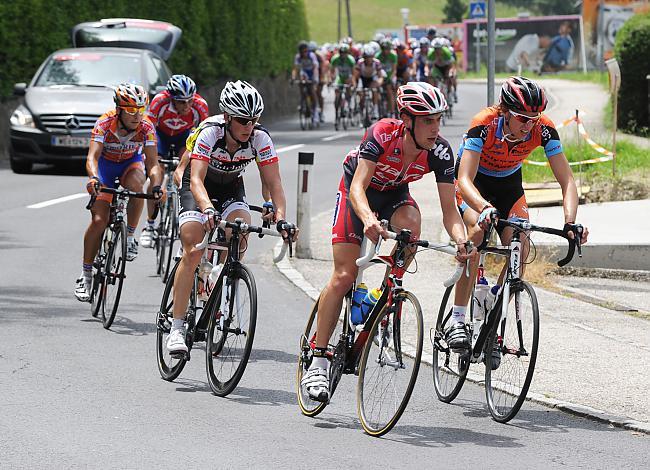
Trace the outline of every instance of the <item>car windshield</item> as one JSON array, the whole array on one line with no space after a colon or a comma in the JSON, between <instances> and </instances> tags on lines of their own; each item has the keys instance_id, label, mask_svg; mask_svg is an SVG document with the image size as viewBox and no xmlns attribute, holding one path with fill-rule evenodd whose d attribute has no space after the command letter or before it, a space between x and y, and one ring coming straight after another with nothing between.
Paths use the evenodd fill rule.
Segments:
<instances>
[{"instance_id":1,"label":"car windshield","mask_svg":"<svg viewBox=\"0 0 650 470\"><path fill-rule=\"evenodd\" d=\"M142 69L139 57L116 54L114 55L104 53L86 52L78 53L62 53L54 55L45 66L34 86L74 85L81 86L115 86L121 83L142 83Z\"/></svg>"}]
</instances>

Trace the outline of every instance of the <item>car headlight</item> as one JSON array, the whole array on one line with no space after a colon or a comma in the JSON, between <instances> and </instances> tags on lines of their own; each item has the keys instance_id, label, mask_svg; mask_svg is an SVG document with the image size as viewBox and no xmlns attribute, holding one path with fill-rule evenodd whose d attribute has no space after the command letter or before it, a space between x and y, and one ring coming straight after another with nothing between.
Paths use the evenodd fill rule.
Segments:
<instances>
[{"instance_id":1,"label":"car headlight","mask_svg":"<svg viewBox=\"0 0 650 470\"><path fill-rule=\"evenodd\" d=\"M26 127L35 128L34 120L32 115L27 108L23 105L19 105L16 109L12 114L10 118L10 122L13 126L20 127Z\"/></svg>"}]
</instances>

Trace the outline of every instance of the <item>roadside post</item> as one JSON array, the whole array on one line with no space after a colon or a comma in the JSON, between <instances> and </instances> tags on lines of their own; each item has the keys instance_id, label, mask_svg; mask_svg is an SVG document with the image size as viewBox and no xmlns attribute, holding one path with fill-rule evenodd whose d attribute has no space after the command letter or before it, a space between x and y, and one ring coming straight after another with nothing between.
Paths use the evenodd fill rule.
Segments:
<instances>
[{"instance_id":1,"label":"roadside post","mask_svg":"<svg viewBox=\"0 0 650 470\"><path fill-rule=\"evenodd\" d=\"M488 40L488 47L487 51L488 55L488 68L487 66L488 81L487 106L491 106L494 104L495 72L495 22L496 11L495 0L488 0L487 16L488 16L487 28Z\"/></svg>"},{"instance_id":2,"label":"roadside post","mask_svg":"<svg viewBox=\"0 0 650 470\"><path fill-rule=\"evenodd\" d=\"M485 1L480 1L470 2L470 8L469 10L471 19L478 19L486 17L486 5ZM480 72L480 56L481 38L481 34L480 21L477 21L475 31L474 31L476 42L476 72Z\"/></svg>"},{"instance_id":3,"label":"roadside post","mask_svg":"<svg viewBox=\"0 0 650 470\"><path fill-rule=\"evenodd\" d=\"M298 159L297 209L297 225L300 230L300 238L296 246L296 256L299 258L312 258L310 247L311 201L309 190L309 176L314 160L314 152L299 152Z\"/></svg>"},{"instance_id":4,"label":"roadside post","mask_svg":"<svg viewBox=\"0 0 650 470\"><path fill-rule=\"evenodd\" d=\"M616 142L617 126L618 104L618 94L621 83L621 74L619 65L616 58L612 58L605 61L608 70L609 76L610 92L613 96L613 120L612 151L613 155L612 160L612 172L614 176L616 173Z\"/></svg>"}]
</instances>

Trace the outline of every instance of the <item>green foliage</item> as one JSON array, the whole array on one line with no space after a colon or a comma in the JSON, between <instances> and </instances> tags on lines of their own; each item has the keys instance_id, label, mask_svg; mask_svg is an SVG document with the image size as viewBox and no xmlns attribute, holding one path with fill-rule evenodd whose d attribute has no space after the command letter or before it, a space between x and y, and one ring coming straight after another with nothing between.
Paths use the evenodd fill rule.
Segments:
<instances>
[{"instance_id":1,"label":"green foliage","mask_svg":"<svg viewBox=\"0 0 650 470\"><path fill-rule=\"evenodd\" d=\"M650 74L650 21L650 13L636 15L626 22L622 28L617 33L615 53L621 69L621 87L619 93L618 127L636 134L650 137L650 117L648 113L648 82L645 77Z\"/></svg>"},{"instance_id":2,"label":"green foliage","mask_svg":"<svg viewBox=\"0 0 650 470\"><path fill-rule=\"evenodd\" d=\"M500 0L500 2L509 5L528 11L536 15L540 15L544 16L551 15L560 15L579 14L581 10L574 1L560 0Z\"/></svg>"},{"instance_id":3,"label":"green foliage","mask_svg":"<svg viewBox=\"0 0 650 470\"><path fill-rule=\"evenodd\" d=\"M443 21L446 23L454 23L461 22L465 18L468 11L468 5L462 0L447 0L442 12L445 14L445 18Z\"/></svg>"},{"instance_id":4,"label":"green foliage","mask_svg":"<svg viewBox=\"0 0 650 470\"><path fill-rule=\"evenodd\" d=\"M303 0L140 0L136 2L121 0L106 2L91 0L80 2L73 0L59 0L55 3L45 0L19 0L15 1L0 1L0 36L4 45L0 50L0 98L11 95L14 82L28 82L44 59L55 50L71 46L70 30L77 23L105 18L124 17L146 18L167 21L183 28L183 36L169 62L172 71L189 75L200 84L211 84L219 78L233 77L251 79L277 75L291 69L294 48L300 39L308 36Z\"/></svg>"}]
</instances>

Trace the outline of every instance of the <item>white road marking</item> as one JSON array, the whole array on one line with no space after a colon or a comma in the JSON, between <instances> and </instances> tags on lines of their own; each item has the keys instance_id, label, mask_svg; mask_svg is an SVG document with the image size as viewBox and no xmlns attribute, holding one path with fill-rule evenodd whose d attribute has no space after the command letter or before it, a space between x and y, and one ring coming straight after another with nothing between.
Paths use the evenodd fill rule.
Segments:
<instances>
[{"instance_id":1,"label":"white road marking","mask_svg":"<svg viewBox=\"0 0 650 470\"><path fill-rule=\"evenodd\" d=\"M32 209L38 209L65 202L72 200L81 198L85 197L89 197L88 192L78 193L53 199L38 203L27 206L27 208Z\"/></svg>"},{"instance_id":2,"label":"white road marking","mask_svg":"<svg viewBox=\"0 0 650 470\"><path fill-rule=\"evenodd\" d=\"M288 147L283 147L276 149L277 154L281 153L286 152L300 148L304 147L306 145L304 144L295 144L297 145L286 146Z\"/></svg>"},{"instance_id":3,"label":"white road marking","mask_svg":"<svg viewBox=\"0 0 650 470\"><path fill-rule=\"evenodd\" d=\"M338 139L346 136L350 134L346 132L342 132L344 133L339 133L331 135L332 136L325 137L320 140L324 141L330 141Z\"/></svg>"}]
</instances>

